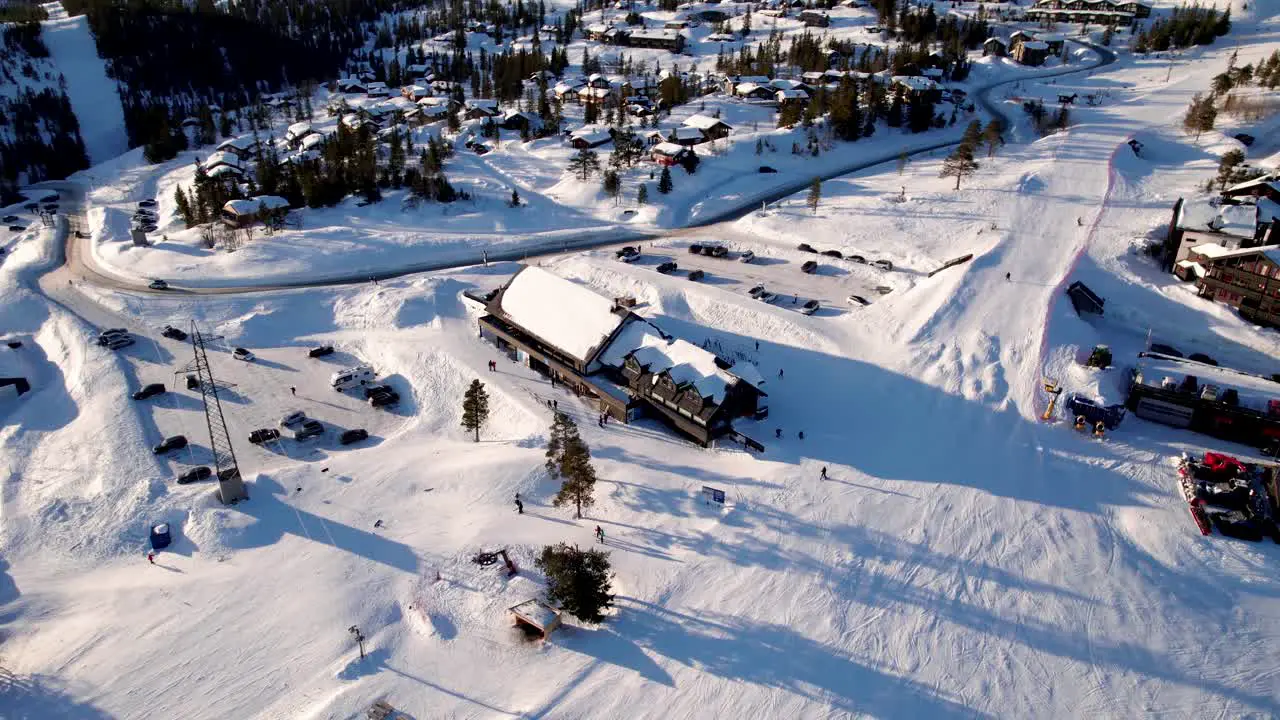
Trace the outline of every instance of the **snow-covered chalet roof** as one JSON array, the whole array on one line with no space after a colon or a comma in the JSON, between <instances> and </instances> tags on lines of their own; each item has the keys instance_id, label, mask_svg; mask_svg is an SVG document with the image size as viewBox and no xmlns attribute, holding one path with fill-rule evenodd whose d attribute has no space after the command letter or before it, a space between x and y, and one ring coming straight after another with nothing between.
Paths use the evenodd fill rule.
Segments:
<instances>
[{"instance_id":1,"label":"snow-covered chalet roof","mask_svg":"<svg viewBox=\"0 0 1280 720\"><path fill-rule=\"evenodd\" d=\"M1035 40L1031 41L1024 41L1022 44L1025 49L1036 50L1047 50L1049 45L1042 41Z\"/></svg>"},{"instance_id":2,"label":"snow-covered chalet roof","mask_svg":"<svg viewBox=\"0 0 1280 720\"><path fill-rule=\"evenodd\" d=\"M570 138L574 140L581 139L591 144L596 144L608 141L611 137L607 127L591 125L593 126L585 126L576 130L571 133Z\"/></svg>"},{"instance_id":3,"label":"snow-covered chalet roof","mask_svg":"<svg viewBox=\"0 0 1280 720\"><path fill-rule=\"evenodd\" d=\"M695 114L684 120L683 124L686 126L696 128L700 130L708 130L721 125L730 127L720 119L700 114Z\"/></svg>"},{"instance_id":4,"label":"snow-covered chalet roof","mask_svg":"<svg viewBox=\"0 0 1280 720\"><path fill-rule=\"evenodd\" d=\"M935 89L937 86L935 82L928 78L920 76L894 76L892 79L893 83L904 86L913 91L926 91Z\"/></svg>"},{"instance_id":5,"label":"snow-covered chalet roof","mask_svg":"<svg viewBox=\"0 0 1280 720\"><path fill-rule=\"evenodd\" d=\"M676 383L692 385L702 397L718 404L724 400L727 390L738 378L717 366L715 355L683 339L666 339L656 327L646 322L640 321L629 324L609 346L599 359L604 364L620 368L628 356L634 355L638 362L656 376L666 371Z\"/></svg>"},{"instance_id":6,"label":"snow-covered chalet roof","mask_svg":"<svg viewBox=\"0 0 1280 720\"><path fill-rule=\"evenodd\" d=\"M1260 254L1280 265L1280 245L1273 245L1257 247L1236 249L1229 249L1216 243L1205 243L1191 248L1190 252L1213 260L1226 259L1236 257L1244 257L1256 254Z\"/></svg>"},{"instance_id":7,"label":"snow-covered chalet roof","mask_svg":"<svg viewBox=\"0 0 1280 720\"><path fill-rule=\"evenodd\" d=\"M227 202L222 208L226 211L230 211L238 215L243 215L256 213L260 207L264 206L269 210L275 210L289 207L289 201L281 196L263 195L250 198L232 200Z\"/></svg>"},{"instance_id":8,"label":"snow-covered chalet roof","mask_svg":"<svg viewBox=\"0 0 1280 720\"><path fill-rule=\"evenodd\" d=\"M625 314L615 313L613 301L589 289L536 266L526 266L513 277L500 296L500 309L509 320L569 356L583 363L589 362L602 345L624 320Z\"/></svg>"},{"instance_id":9,"label":"snow-covered chalet roof","mask_svg":"<svg viewBox=\"0 0 1280 720\"><path fill-rule=\"evenodd\" d=\"M669 142L660 142L652 148L652 152L670 157L674 157L687 149L683 146Z\"/></svg>"}]
</instances>

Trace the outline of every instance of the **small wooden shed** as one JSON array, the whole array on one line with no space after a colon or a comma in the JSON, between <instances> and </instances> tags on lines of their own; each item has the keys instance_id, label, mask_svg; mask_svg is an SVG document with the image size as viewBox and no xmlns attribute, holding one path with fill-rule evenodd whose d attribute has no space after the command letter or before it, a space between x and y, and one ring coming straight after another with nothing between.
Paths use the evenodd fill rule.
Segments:
<instances>
[{"instance_id":1,"label":"small wooden shed","mask_svg":"<svg viewBox=\"0 0 1280 720\"><path fill-rule=\"evenodd\" d=\"M509 612L514 616L515 626L545 639L556 629L561 625L561 612L547 604L537 599L531 599L509 608Z\"/></svg>"}]
</instances>

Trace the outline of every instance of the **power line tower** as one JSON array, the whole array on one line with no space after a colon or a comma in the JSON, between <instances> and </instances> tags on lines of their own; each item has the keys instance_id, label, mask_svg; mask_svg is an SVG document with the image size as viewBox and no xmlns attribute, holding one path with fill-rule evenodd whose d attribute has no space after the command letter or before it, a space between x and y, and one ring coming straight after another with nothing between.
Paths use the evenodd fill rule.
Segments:
<instances>
[{"instance_id":1,"label":"power line tower","mask_svg":"<svg viewBox=\"0 0 1280 720\"><path fill-rule=\"evenodd\" d=\"M219 482L219 499L225 504L232 504L249 497L240 473L218 395L218 384L215 380L208 360L203 336L193 320L191 327L191 337L194 354L194 368L197 376L210 438L210 445L214 458L215 468Z\"/></svg>"}]
</instances>

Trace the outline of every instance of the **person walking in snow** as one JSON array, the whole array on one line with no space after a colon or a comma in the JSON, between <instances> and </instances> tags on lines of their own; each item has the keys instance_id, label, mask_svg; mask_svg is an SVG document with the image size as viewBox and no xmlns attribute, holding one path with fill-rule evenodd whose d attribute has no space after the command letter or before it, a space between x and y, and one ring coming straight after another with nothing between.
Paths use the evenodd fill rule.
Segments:
<instances>
[{"instance_id":1,"label":"person walking in snow","mask_svg":"<svg viewBox=\"0 0 1280 720\"><path fill-rule=\"evenodd\" d=\"M520 493L517 492L515 495L515 504L517 508L519 514L523 514L523 503L521 499Z\"/></svg>"},{"instance_id":2,"label":"person walking in snow","mask_svg":"<svg viewBox=\"0 0 1280 720\"><path fill-rule=\"evenodd\" d=\"M605 535L603 530L598 524L595 529L595 535L598 542L603 543L605 542Z\"/></svg>"},{"instance_id":3,"label":"person walking in snow","mask_svg":"<svg viewBox=\"0 0 1280 720\"><path fill-rule=\"evenodd\" d=\"M780 439L782 435L782 431L781 428L775 428L775 437L776 439Z\"/></svg>"},{"instance_id":4,"label":"person walking in snow","mask_svg":"<svg viewBox=\"0 0 1280 720\"><path fill-rule=\"evenodd\" d=\"M147 558L150 564L155 565L154 555L155 555L154 551L149 551L147 554Z\"/></svg>"},{"instance_id":5,"label":"person walking in snow","mask_svg":"<svg viewBox=\"0 0 1280 720\"><path fill-rule=\"evenodd\" d=\"M1011 281L1011 273L1007 272L1006 275L1006 281Z\"/></svg>"},{"instance_id":6,"label":"person walking in snow","mask_svg":"<svg viewBox=\"0 0 1280 720\"><path fill-rule=\"evenodd\" d=\"M778 375L779 379L783 379L784 377L784 370L780 367Z\"/></svg>"},{"instance_id":7,"label":"person walking in snow","mask_svg":"<svg viewBox=\"0 0 1280 720\"><path fill-rule=\"evenodd\" d=\"M1083 225L1082 218L1078 217L1077 218L1077 224L1078 226L1082 226Z\"/></svg>"},{"instance_id":8,"label":"person walking in snow","mask_svg":"<svg viewBox=\"0 0 1280 720\"><path fill-rule=\"evenodd\" d=\"M800 431L798 434L798 438L801 440L803 440L805 436L803 431Z\"/></svg>"},{"instance_id":9,"label":"person walking in snow","mask_svg":"<svg viewBox=\"0 0 1280 720\"><path fill-rule=\"evenodd\" d=\"M290 386L291 395L296 396L296 386Z\"/></svg>"},{"instance_id":10,"label":"person walking in snow","mask_svg":"<svg viewBox=\"0 0 1280 720\"><path fill-rule=\"evenodd\" d=\"M827 469L826 465L821 468L820 478L824 480L828 479Z\"/></svg>"}]
</instances>

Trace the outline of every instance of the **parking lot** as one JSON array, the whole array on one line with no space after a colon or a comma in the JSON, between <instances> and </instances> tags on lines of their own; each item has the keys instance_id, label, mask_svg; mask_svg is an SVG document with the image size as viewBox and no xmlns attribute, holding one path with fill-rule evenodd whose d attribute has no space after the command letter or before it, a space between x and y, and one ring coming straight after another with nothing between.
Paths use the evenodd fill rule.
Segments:
<instances>
[{"instance_id":1,"label":"parking lot","mask_svg":"<svg viewBox=\"0 0 1280 720\"><path fill-rule=\"evenodd\" d=\"M828 316L857 310L862 304L849 301L850 295L858 295L870 304L883 295L876 288L886 288L891 292L910 282L909 275L896 270L888 271L873 266L797 250L789 251L766 245L741 242L727 243L708 238L693 238L686 241L663 241L642 244L640 257L631 265L655 271L662 263L675 262L678 268L670 276L687 278L692 271L701 270L704 274L696 282L746 294L754 287L762 285L776 296L771 303L780 307L800 309L810 299L818 300L821 307L814 315ZM726 256L718 258L689 252L690 244L717 243L730 249ZM815 261L818 265L811 275L800 270L806 261ZM742 262L742 253L749 250L756 254L750 262Z\"/></svg>"},{"instance_id":2,"label":"parking lot","mask_svg":"<svg viewBox=\"0 0 1280 720\"><path fill-rule=\"evenodd\" d=\"M362 451L376 446L413 412L413 393L404 378L378 376L376 383L391 385L402 397L397 405L380 408L371 407L360 387L338 393L329 385L333 372L362 363L361 359L340 349L322 358L308 358L308 347L249 348L255 359L248 361L233 358L233 347L210 328L213 339L206 338L207 355L218 386L218 394L240 468L247 478L282 461L321 462L335 453ZM131 392L152 383L164 383L167 392L141 400L129 400L154 420L155 436L147 440L154 446L169 436L185 435L188 446L162 454L173 478L197 466L212 466L213 459L200 389L187 387L186 374L194 374L192 342L163 337L158 328L127 328L137 342L115 351L128 359L137 380ZM323 434L300 440L293 438L294 431L281 425L281 419L297 410L323 424ZM344 446L339 442L343 431L357 428L366 429L370 437ZM279 430L280 437L257 444L249 442L249 433L259 429Z\"/></svg>"}]
</instances>

